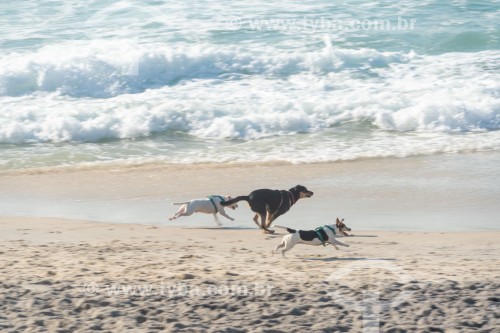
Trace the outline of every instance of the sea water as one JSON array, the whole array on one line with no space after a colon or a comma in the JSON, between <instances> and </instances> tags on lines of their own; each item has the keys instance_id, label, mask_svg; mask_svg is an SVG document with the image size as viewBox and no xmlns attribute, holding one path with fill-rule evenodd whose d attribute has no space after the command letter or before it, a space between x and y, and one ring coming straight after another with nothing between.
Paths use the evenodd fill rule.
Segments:
<instances>
[{"instance_id":1,"label":"sea water","mask_svg":"<svg viewBox=\"0 0 500 333\"><path fill-rule=\"evenodd\" d=\"M329 1L157 1L110 1L96 0L34 1L0 1L0 171L42 167L146 163L186 163L277 162L305 163L449 153L485 152L496 153L500 150L500 3L496 1Z\"/></svg>"}]
</instances>

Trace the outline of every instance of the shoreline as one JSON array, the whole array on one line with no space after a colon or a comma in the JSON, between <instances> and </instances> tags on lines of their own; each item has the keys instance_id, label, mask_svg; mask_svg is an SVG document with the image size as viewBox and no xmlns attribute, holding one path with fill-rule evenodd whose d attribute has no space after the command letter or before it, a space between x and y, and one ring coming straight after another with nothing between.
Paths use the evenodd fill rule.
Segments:
<instances>
[{"instance_id":1,"label":"shoreline","mask_svg":"<svg viewBox=\"0 0 500 333\"><path fill-rule=\"evenodd\" d=\"M170 223L168 219L178 208L169 204L214 195L245 195L257 188L287 189L299 184L304 185L316 193L312 198L300 200L291 211L274 222L294 228L310 229L329 223L337 217L345 218L348 225L356 229L395 230L499 230L497 218L500 214L500 180L495 176L500 160L500 154L477 153L462 155L438 155L398 159L394 158L334 163L302 164L272 164L267 163L246 165L153 165L98 169L75 169L51 172L37 172L2 174L0 178L0 215L9 216L51 217L121 223L136 223L159 226L165 225L215 227L211 215L197 214ZM220 217L223 226L254 227L252 211L243 202L237 210L226 212L237 220L232 222Z\"/></svg>"},{"instance_id":2,"label":"shoreline","mask_svg":"<svg viewBox=\"0 0 500 333\"><path fill-rule=\"evenodd\" d=\"M318 167L321 169L331 166L347 167L351 165L373 164L377 165L390 164L394 162L403 161L409 162L423 160L443 159L456 157L460 159L469 156L472 158L484 156L486 157L490 156L495 159L500 158L500 152L496 151L471 151L467 152L422 154L403 156L369 157L342 160L328 161L321 161L297 163L288 161L234 162L205 162L167 163L163 161L153 162L127 162L121 161L86 163L67 165L6 169L0 170L0 176L33 175L87 172L121 172L125 173L129 172L168 171L210 169L252 169L258 167L300 167L311 168Z\"/></svg>"}]
</instances>

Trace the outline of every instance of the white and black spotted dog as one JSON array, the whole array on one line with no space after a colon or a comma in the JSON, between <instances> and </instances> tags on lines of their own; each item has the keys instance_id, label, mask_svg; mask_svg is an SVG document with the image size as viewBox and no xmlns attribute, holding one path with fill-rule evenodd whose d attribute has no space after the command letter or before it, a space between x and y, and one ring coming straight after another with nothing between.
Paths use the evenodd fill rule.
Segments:
<instances>
[{"instance_id":1,"label":"white and black spotted dog","mask_svg":"<svg viewBox=\"0 0 500 333\"><path fill-rule=\"evenodd\" d=\"M298 230L276 225L277 228L285 229L290 233L284 236L280 244L274 249L273 254L277 254L280 250L284 258L285 252L290 250L297 244L316 245L314 246L330 244L338 250L337 244L338 245L349 247L349 245L341 242L335 238L339 236L349 236L345 231L352 231L344 223L344 218L340 221L337 217L335 225L327 225L317 228L314 230Z\"/></svg>"},{"instance_id":2,"label":"white and black spotted dog","mask_svg":"<svg viewBox=\"0 0 500 333\"><path fill-rule=\"evenodd\" d=\"M189 216L195 213L200 213L213 214L215 222L218 226L222 226L217 216L217 212L218 213L232 221L235 219L227 215L221 203L226 201L232 199L231 196L225 196L213 195L203 199L197 199L185 202L179 203L171 203L174 205L182 205L179 209L169 220L173 220L179 217L184 216ZM234 210L239 206L235 203L228 206Z\"/></svg>"}]
</instances>

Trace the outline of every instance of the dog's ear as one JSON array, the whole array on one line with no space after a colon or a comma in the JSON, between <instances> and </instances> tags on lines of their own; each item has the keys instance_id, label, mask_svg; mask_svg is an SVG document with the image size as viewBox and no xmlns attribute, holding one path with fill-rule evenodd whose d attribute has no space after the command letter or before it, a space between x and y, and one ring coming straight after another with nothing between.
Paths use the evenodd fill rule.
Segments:
<instances>
[{"instance_id":1,"label":"dog's ear","mask_svg":"<svg viewBox=\"0 0 500 333\"><path fill-rule=\"evenodd\" d=\"M338 217L337 216L336 222L337 224L341 222L340 221Z\"/></svg>"}]
</instances>

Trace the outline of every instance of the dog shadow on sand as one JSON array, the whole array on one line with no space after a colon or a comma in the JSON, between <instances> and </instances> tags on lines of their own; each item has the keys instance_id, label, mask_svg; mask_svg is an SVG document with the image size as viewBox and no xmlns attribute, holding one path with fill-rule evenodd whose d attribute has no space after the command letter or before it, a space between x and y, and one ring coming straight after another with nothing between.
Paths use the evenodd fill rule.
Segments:
<instances>
[{"instance_id":1,"label":"dog shadow on sand","mask_svg":"<svg viewBox=\"0 0 500 333\"><path fill-rule=\"evenodd\" d=\"M225 230L253 230L256 228L246 227L235 227L223 226L219 227L213 226L215 227L181 227L184 229L206 230L212 230L216 231Z\"/></svg>"},{"instance_id":2,"label":"dog shadow on sand","mask_svg":"<svg viewBox=\"0 0 500 333\"><path fill-rule=\"evenodd\" d=\"M377 235L366 235L350 234L350 236L348 237L341 237L344 238L348 239L351 238L361 238L359 237L366 238L371 238L380 237ZM268 236L283 236L288 234L289 233L277 232L276 233L267 235ZM248 228L251 229L253 228Z\"/></svg>"},{"instance_id":3,"label":"dog shadow on sand","mask_svg":"<svg viewBox=\"0 0 500 333\"><path fill-rule=\"evenodd\" d=\"M395 261L398 259L394 258L374 258L354 257L330 257L326 258L299 258L302 260L331 262L334 261Z\"/></svg>"},{"instance_id":4,"label":"dog shadow on sand","mask_svg":"<svg viewBox=\"0 0 500 333\"><path fill-rule=\"evenodd\" d=\"M318 261L330 262L337 261L395 261L398 259L394 258L374 258L354 257L329 257L325 258L299 258L303 260ZM376 235L356 235L352 234L347 238L366 237L372 238L375 237L380 237Z\"/></svg>"}]
</instances>

